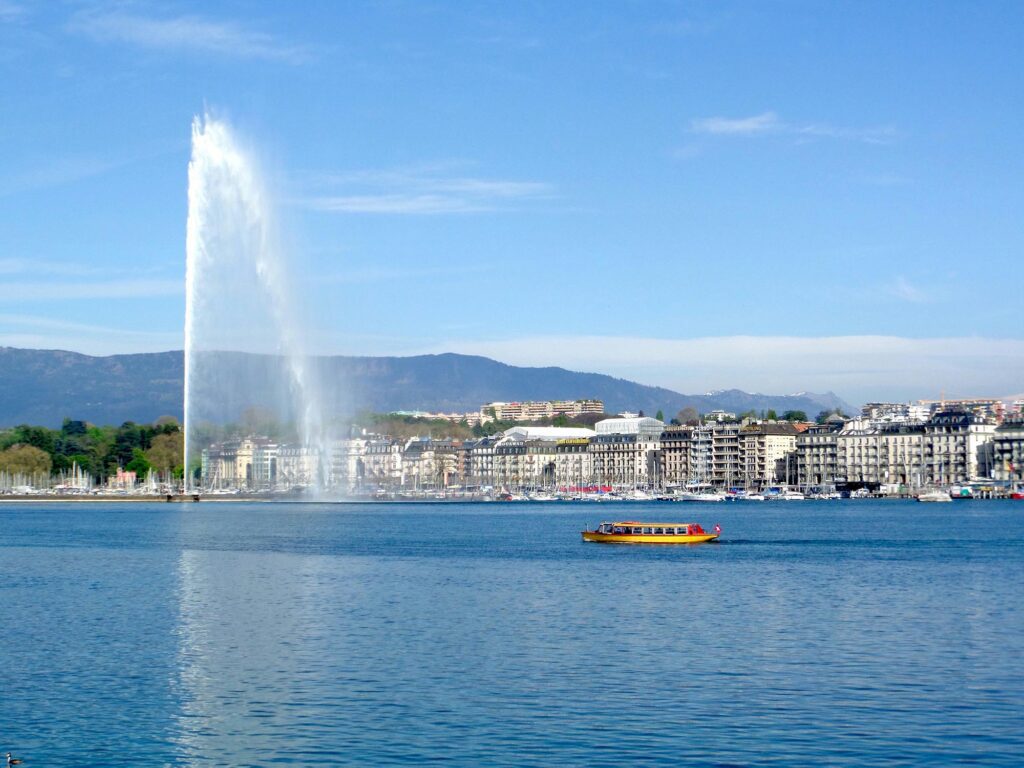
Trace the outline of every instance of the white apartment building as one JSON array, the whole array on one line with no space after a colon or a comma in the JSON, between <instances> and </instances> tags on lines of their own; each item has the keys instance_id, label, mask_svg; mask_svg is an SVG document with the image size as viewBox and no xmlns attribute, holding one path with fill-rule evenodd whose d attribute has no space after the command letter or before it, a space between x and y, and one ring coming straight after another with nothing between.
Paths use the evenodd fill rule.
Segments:
<instances>
[{"instance_id":1,"label":"white apartment building","mask_svg":"<svg viewBox=\"0 0 1024 768\"><path fill-rule=\"evenodd\" d=\"M850 483L904 485L912 489L930 486L947 486L992 477L995 467L991 444L996 430L994 422L972 414L960 412L939 412L922 424L895 424L878 426L863 418L850 420L837 435L837 479Z\"/></svg>"},{"instance_id":2,"label":"white apartment building","mask_svg":"<svg viewBox=\"0 0 1024 768\"><path fill-rule=\"evenodd\" d=\"M593 471L592 456L589 450L590 438L569 438L556 441L555 472L555 481L557 486L561 488L575 488L592 485L593 480Z\"/></svg>"},{"instance_id":3,"label":"white apartment building","mask_svg":"<svg viewBox=\"0 0 1024 768\"><path fill-rule=\"evenodd\" d=\"M1019 485L1024 482L1024 418L1019 417L1006 421L996 429L993 438L993 477L997 480Z\"/></svg>"},{"instance_id":4,"label":"white apartment building","mask_svg":"<svg viewBox=\"0 0 1024 768\"><path fill-rule=\"evenodd\" d=\"M604 403L599 399L579 399L577 400L559 400L512 402L492 402L481 406L479 418L481 423L496 419L500 421L528 421L552 418L559 415L576 416L587 414L600 414L604 412Z\"/></svg>"},{"instance_id":5,"label":"white apartment building","mask_svg":"<svg viewBox=\"0 0 1024 768\"><path fill-rule=\"evenodd\" d=\"M830 417L831 420L821 425L815 425L798 434L796 440L797 484L801 487L834 487L838 479L838 433L844 422L841 417Z\"/></svg>"},{"instance_id":6,"label":"white apartment building","mask_svg":"<svg viewBox=\"0 0 1024 768\"><path fill-rule=\"evenodd\" d=\"M604 485L645 487L661 483L660 435L660 431L656 437L635 433L600 433L590 441L591 465L594 481Z\"/></svg>"},{"instance_id":7,"label":"white apartment building","mask_svg":"<svg viewBox=\"0 0 1024 768\"><path fill-rule=\"evenodd\" d=\"M779 482L790 484L796 482L796 464L794 454L796 446L797 429L791 424L786 422L766 422L744 426L739 433L740 455L742 459L742 484L746 487L756 487Z\"/></svg>"}]
</instances>

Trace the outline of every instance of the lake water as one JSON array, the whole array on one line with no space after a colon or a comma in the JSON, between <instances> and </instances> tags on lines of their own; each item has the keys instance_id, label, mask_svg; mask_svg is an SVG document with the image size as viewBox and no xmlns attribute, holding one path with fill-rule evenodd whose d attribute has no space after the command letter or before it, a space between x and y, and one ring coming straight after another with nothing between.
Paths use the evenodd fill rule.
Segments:
<instances>
[{"instance_id":1,"label":"lake water","mask_svg":"<svg viewBox=\"0 0 1024 768\"><path fill-rule=\"evenodd\" d=\"M950 764L1021 765L1024 753L1024 502L968 502L940 505L887 501L804 502L719 504L98 504L0 504L0 670L0 753L10 750L33 766L134 765L580 765L781 764L818 765ZM679 547L584 544L578 534L583 525L623 518L722 523L722 543Z\"/></svg>"}]
</instances>

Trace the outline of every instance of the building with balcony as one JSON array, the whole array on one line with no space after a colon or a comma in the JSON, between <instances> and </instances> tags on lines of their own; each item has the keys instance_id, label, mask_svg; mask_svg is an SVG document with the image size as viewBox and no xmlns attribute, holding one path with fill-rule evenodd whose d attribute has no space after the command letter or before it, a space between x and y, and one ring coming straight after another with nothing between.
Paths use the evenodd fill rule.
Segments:
<instances>
[{"instance_id":1,"label":"building with balcony","mask_svg":"<svg viewBox=\"0 0 1024 768\"><path fill-rule=\"evenodd\" d=\"M561 488L577 488L590 485L593 477L592 456L589 450L591 438L567 438L556 441L555 448L555 484Z\"/></svg>"},{"instance_id":2,"label":"building with balcony","mask_svg":"<svg viewBox=\"0 0 1024 768\"><path fill-rule=\"evenodd\" d=\"M690 481L690 454L694 428L687 426L669 426L659 435L661 466L660 472L665 485L682 485Z\"/></svg>"},{"instance_id":3,"label":"building with balcony","mask_svg":"<svg viewBox=\"0 0 1024 768\"><path fill-rule=\"evenodd\" d=\"M739 432L739 446L742 465L742 486L749 488L761 488L775 483L796 484L796 468L793 454L796 448L797 429L789 422L763 422L750 424L741 428Z\"/></svg>"},{"instance_id":4,"label":"building with balcony","mask_svg":"<svg viewBox=\"0 0 1024 768\"><path fill-rule=\"evenodd\" d=\"M533 421L547 419L562 415L573 417L585 414L600 414L604 412L604 404L600 399L580 399L576 400L561 400L510 402L491 402L480 407L480 422L490 421L496 419L500 421Z\"/></svg>"},{"instance_id":5,"label":"building with balcony","mask_svg":"<svg viewBox=\"0 0 1024 768\"><path fill-rule=\"evenodd\" d=\"M1024 481L1024 417L1017 417L1008 419L995 430L992 443L993 465L993 477L997 480L1019 487Z\"/></svg>"},{"instance_id":6,"label":"building with balcony","mask_svg":"<svg viewBox=\"0 0 1024 768\"><path fill-rule=\"evenodd\" d=\"M835 487L839 473L838 450L838 433L844 421L840 418L821 425L813 425L796 436L796 460L797 484L801 487Z\"/></svg>"}]
</instances>

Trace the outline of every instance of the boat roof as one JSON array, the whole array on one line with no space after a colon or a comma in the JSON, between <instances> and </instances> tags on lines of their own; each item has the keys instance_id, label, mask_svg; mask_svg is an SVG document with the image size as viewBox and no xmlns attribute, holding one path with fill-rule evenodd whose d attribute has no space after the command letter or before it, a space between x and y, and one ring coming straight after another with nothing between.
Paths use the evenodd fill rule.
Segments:
<instances>
[{"instance_id":1,"label":"boat roof","mask_svg":"<svg viewBox=\"0 0 1024 768\"><path fill-rule=\"evenodd\" d=\"M695 525L698 523L690 522L651 522L629 521L616 521L614 522L602 522L602 525L625 526L664 527L675 527Z\"/></svg>"}]
</instances>

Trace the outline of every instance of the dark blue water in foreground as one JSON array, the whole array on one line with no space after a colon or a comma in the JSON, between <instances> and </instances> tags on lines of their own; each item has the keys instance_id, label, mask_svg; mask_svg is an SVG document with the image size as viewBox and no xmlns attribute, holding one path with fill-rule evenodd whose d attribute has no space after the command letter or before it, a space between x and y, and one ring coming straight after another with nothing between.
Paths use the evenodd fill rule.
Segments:
<instances>
[{"instance_id":1,"label":"dark blue water in foreground","mask_svg":"<svg viewBox=\"0 0 1024 768\"><path fill-rule=\"evenodd\" d=\"M1024 510L1022 502L813 502L720 504L355 505L167 504L0 505L0 670L0 753L12 750L31 766L347 764L554 765L802 764L813 765L950 764L1020 765L1024 757ZM688 547L583 544L578 536L582 524L621 518L695 520L724 526L723 543Z\"/></svg>"}]
</instances>

